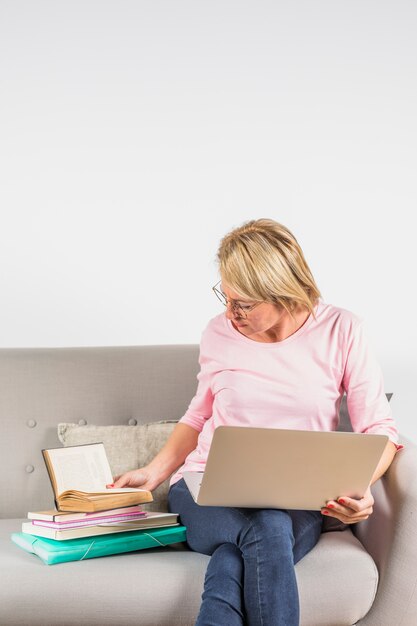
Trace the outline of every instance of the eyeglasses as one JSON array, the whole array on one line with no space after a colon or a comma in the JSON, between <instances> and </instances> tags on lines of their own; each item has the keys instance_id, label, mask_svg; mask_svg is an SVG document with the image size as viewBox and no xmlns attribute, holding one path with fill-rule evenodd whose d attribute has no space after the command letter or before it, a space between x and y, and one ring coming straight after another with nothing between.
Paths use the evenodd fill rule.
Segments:
<instances>
[{"instance_id":1,"label":"eyeglasses","mask_svg":"<svg viewBox=\"0 0 417 626\"><path fill-rule=\"evenodd\" d=\"M230 304L234 312L239 314L242 318L247 319L247 314L260 304L263 302L258 302L252 305L241 305L236 302L231 300L229 301L226 296L221 290L218 286L221 282L221 279L212 289L222 304L226 307Z\"/></svg>"}]
</instances>

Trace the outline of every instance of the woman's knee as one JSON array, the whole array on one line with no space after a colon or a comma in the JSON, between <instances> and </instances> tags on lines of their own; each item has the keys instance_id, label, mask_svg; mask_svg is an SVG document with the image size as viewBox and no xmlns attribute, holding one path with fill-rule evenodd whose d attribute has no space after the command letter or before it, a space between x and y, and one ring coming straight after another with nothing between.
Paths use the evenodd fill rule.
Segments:
<instances>
[{"instance_id":1,"label":"woman's knee","mask_svg":"<svg viewBox=\"0 0 417 626\"><path fill-rule=\"evenodd\" d=\"M187 532L187 540L188 544L191 549L211 556L220 546L226 545L231 545L238 546L241 535L245 533L248 526L248 520L240 513L238 509L231 507L211 507L211 510L206 515L200 513L197 517L191 515L190 519L186 520Z\"/></svg>"},{"instance_id":2,"label":"woman's knee","mask_svg":"<svg viewBox=\"0 0 417 626\"><path fill-rule=\"evenodd\" d=\"M251 510L247 520L246 532L242 533L242 542L239 547L249 546L253 543L269 546L271 550L279 550L281 554L285 553L292 554L292 549L294 545L294 537L292 527L292 522L287 512L275 509L260 509L255 511Z\"/></svg>"},{"instance_id":3,"label":"woman's knee","mask_svg":"<svg viewBox=\"0 0 417 626\"><path fill-rule=\"evenodd\" d=\"M286 511L277 509L259 509L250 513L249 520L250 522L256 530L264 535L266 534L270 534L286 536L292 536L292 519Z\"/></svg>"}]
</instances>

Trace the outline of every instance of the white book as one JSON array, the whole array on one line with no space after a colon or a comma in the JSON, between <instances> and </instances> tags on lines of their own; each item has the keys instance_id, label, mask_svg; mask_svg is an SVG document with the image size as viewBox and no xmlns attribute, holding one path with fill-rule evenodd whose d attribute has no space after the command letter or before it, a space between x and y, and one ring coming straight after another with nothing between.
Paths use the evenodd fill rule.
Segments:
<instances>
[{"instance_id":1,"label":"white book","mask_svg":"<svg viewBox=\"0 0 417 626\"><path fill-rule=\"evenodd\" d=\"M126 522L112 523L105 523L93 526L78 528L57 530L52 528L38 526L30 522L22 522L22 532L31 535L53 539L58 541L90 536L124 532L168 526L179 526L178 514L172 513L149 511L145 519Z\"/></svg>"}]
</instances>

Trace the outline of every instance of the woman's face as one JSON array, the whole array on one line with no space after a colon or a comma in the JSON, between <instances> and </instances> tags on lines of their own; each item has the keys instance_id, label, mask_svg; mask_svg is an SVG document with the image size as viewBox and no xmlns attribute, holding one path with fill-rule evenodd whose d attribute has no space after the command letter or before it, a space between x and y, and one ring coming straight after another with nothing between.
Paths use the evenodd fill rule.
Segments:
<instances>
[{"instance_id":1,"label":"woman's face","mask_svg":"<svg viewBox=\"0 0 417 626\"><path fill-rule=\"evenodd\" d=\"M295 326L294 322L283 306L265 302L258 304L253 310L246 312L245 307L255 304L255 301L247 300L238 297L238 295L223 282L221 288L229 302L226 311L226 316L242 334L259 341L277 341L282 340L283 335ZM246 315L246 320L240 309L232 308L232 302L241 305Z\"/></svg>"}]
</instances>

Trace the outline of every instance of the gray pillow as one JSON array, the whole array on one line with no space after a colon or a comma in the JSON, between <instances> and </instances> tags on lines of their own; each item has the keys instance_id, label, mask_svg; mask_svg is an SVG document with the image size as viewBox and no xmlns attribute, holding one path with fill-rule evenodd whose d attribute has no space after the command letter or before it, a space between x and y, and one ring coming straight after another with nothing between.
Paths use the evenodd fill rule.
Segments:
<instances>
[{"instance_id":1,"label":"gray pillow","mask_svg":"<svg viewBox=\"0 0 417 626\"><path fill-rule=\"evenodd\" d=\"M141 424L133 426L123 425L100 426L90 425L81 425L73 423L58 423L58 438L64 446L81 445L91 443L103 442L113 476L119 475L131 470L145 466L152 460L164 445L173 431L177 421L172 420ZM168 511L168 503L169 477L159 487L152 492L154 502L143 505L143 509L157 511Z\"/></svg>"}]
</instances>

